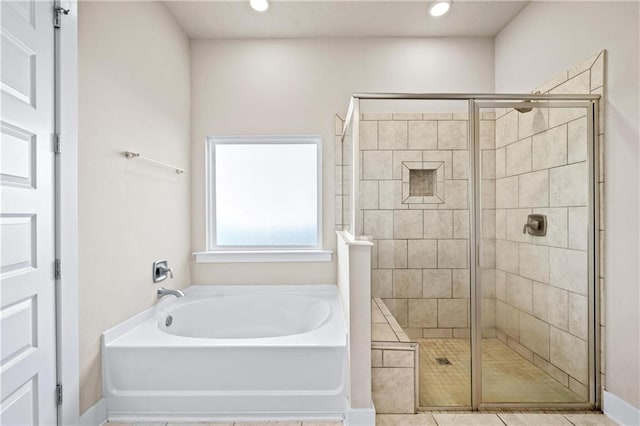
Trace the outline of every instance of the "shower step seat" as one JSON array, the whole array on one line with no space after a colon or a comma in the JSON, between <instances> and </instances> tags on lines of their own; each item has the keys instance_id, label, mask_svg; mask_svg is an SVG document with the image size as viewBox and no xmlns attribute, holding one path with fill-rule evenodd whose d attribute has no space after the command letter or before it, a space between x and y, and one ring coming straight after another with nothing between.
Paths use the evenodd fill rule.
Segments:
<instances>
[{"instance_id":1,"label":"shower step seat","mask_svg":"<svg viewBox=\"0 0 640 426\"><path fill-rule=\"evenodd\" d=\"M377 414L407 414L416 412L418 397L418 375L419 355L418 344L409 338L382 300L378 298L372 298L372 396Z\"/></svg>"}]
</instances>

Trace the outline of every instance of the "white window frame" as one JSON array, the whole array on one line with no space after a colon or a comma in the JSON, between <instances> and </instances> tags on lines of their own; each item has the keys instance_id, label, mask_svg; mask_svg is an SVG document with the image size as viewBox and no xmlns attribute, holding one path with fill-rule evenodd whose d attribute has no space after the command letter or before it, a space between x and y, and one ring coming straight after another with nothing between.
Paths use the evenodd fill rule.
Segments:
<instances>
[{"instance_id":1,"label":"white window frame","mask_svg":"<svg viewBox=\"0 0 640 426\"><path fill-rule=\"evenodd\" d=\"M318 135L272 135L268 136L218 136L206 138L205 154L206 204L206 251L194 253L196 263L241 262L308 262L331 261L332 251L322 250L322 234L323 230L322 209L322 137ZM270 245L266 246L226 246L218 245L216 239L215 166L215 146L226 144L296 144L310 144L316 146L317 166L317 245L293 246Z\"/></svg>"}]
</instances>

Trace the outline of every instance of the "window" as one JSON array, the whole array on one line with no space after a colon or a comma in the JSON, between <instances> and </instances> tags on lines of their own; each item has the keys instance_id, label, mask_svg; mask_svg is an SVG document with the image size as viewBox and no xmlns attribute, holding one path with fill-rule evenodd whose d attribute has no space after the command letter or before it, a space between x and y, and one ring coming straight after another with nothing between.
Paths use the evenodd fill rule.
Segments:
<instances>
[{"instance_id":1,"label":"window","mask_svg":"<svg viewBox=\"0 0 640 426\"><path fill-rule=\"evenodd\" d=\"M321 136L276 136L264 137L252 136L248 137L212 137L207 140L207 195L208 253L229 253L237 256L240 252L261 253L298 253L302 251L315 252L321 251Z\"/></svg>"}]
</instances>

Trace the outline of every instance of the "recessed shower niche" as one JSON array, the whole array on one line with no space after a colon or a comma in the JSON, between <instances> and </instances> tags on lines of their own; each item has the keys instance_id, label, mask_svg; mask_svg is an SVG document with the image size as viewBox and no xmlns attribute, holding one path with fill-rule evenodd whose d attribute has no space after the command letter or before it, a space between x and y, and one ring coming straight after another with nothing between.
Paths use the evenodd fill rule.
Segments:
<instances>
[{"instance_id":1,"label":"recessed shower niche","mask_svg":"<svg viewBox=\"0 0 640 426\"><path fill-rule=\"evenodd\" d=\"M402 162L402 171L403 203L412 204L435 204L444 202L444 162Z\"/></svg>"},{"instance_id":2,"label":"recessed shower niche","mask_svg":"<svg viewBox=\"0 0 640 426\"><path fill-rule=\"evenodd\" d=\"M434 179L434 170L424 169L417 169L413 170L410 170L410 196L434 196L434 188L435 184Z\"/></svg>"}]
</instances>

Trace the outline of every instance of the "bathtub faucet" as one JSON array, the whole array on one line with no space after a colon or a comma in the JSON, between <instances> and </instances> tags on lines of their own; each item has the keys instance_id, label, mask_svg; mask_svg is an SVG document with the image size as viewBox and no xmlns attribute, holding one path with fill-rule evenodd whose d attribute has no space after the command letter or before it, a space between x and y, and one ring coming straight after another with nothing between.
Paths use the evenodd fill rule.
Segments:
<instances>
[{"instance_id":1,"label":"bathtub faucet","mask_svg":"<svg viewBox=\"0 0 640 426\"><path fill-rule=\"evenodd\" d=\"M160 299L165 296L169 295L173 295L177 297L181 297L185 296L185 293L181 290L165 289L167 288L161 287L157 289L157 295L158 299Z\"/></svg>"}]
</instances>

